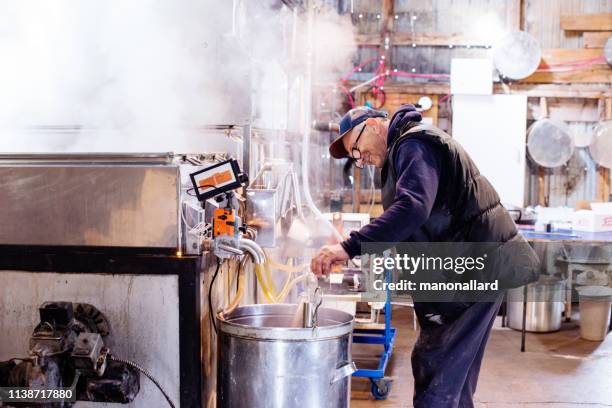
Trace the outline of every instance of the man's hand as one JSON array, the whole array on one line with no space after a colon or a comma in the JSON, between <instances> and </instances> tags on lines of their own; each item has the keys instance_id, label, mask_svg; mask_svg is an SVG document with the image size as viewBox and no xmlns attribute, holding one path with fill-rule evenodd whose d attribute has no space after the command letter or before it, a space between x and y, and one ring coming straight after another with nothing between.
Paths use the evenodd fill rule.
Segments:
<instances>
[{"instance_id":1,"label":"man's hand","mask_svg":"<svg viewBox=\"0 0 612 408\"><path fill-rule=\"evenodd\" d=\"M314 256L311 262L311 270L315 275L320 276L329 273L330 270L333 263L347 261L350 257L339 243L334 245L327 245L322 247L319 251L316 256Z\"/></svg>"}]
</instances>

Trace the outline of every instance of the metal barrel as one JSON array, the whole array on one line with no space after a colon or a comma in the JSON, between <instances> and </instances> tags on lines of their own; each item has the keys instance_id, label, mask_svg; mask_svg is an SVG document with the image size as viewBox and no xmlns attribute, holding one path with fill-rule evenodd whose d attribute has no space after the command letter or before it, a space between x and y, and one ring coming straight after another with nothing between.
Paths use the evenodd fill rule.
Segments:
<instances>
[{"instance_id":1,"label":"metal barrel","mask_svg":"<svg viewBox=\"0 0 612 408\"><path fill-rule=\"evenodd\" d=\"M564 306L565 290L565 281L559 278L543 276L539 281L529 284L526 291L526 313L525 330L529 332L552 332L561 329L561 317ZM509 290L507 308L508 324L510 328L521 331L523 322L523 294L524 287Z\"/></svg>"},{"instance_id":2,"label":"metal barrel","mask_svg":"<svg viewBox=\"0 0 612 408\"><path fill-rule=\"evenodd\" d=\"M238 308L224 320L219 321L217 407L245 408L260 407L279 408L302 407L348 407L350 402L350 376L355 370L350 351L353 316L338 310L322 308L318 309L318 324L316 328L302 328L301 313L298 319L300 327L292 327L298 305L276 304L272 305L253 305Z\"/></svg>"}]
</instances>

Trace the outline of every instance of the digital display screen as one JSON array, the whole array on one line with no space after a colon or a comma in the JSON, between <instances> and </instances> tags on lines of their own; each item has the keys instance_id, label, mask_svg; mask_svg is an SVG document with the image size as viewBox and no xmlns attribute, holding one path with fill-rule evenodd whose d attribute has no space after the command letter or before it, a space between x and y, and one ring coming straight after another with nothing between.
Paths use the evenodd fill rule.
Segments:
<instances>
[{"instance_id":1,"label":"digital display screen","mask_svg":"<svg viewBox=\"0 0 612 408\"><path fill-rule=\"evenodd\" d=\"M190 175L194 189L199 200L202 201L214 196L241 186L240 180L238 178L239 170L237 162L231 158L230 160L214 165L194 173Z\"/></svg>"}]
</instances>

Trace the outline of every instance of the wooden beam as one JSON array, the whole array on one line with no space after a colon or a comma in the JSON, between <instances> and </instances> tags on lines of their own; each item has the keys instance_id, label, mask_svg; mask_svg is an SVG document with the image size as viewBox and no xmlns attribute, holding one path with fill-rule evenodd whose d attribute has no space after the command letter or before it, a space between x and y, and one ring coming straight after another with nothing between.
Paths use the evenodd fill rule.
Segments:
<instances>
[{"instance_id":1,"label":"wooden beam","mask_svg":"<svg viewBox=\"0 0 612 408\"><path fill-rule=\"evenodd\" d=\"M549 84L527 83L513 83L509 85L498 83L494 85L494 93L507 94L521 94L530 97L547 97L570 98L579 98L598 99L612 94L609 84L589 84L585 83L577 84Z\"/></svg>"},{"instance_id":2,"label":"wooden beam","mask_svg":"<svg viewBox=\"0 0 612 408\"><path fill-rule=\"evenodd\" d=\"M559 98L546 98L547 102L548 115L546 117L563 121L580 122L586 122L590 123L599 121L598 104L596 99L568 98L561 99ZM540 101L531 98L528 102L527 118L535 120L539 119L543 117Z\"/></svg>"},{"instance_id":3,"label":"wooden beam","mask_svg":"<svg viewBox=\"0 0 612 408\"><path fill-rule=\"evenodd\" d=\"M542 62L540 68L542 69L522 81L529 83L608 83L612 82L612 70L603 58L603 49L568 49L562 48L560 49L546 49L542 51ZM578 65L561 67L557 64L587 62L601 57L601 61L591 64L582 66Z\"/></svg>"},{"instance_id":4,"label":"wooden beam","mask_svg":"<svg viewBox=\"0 0 612 408\"><path fill-rule=\"evenodd\" d=\"M425 84L419 83L420 84L410 83L402 83L387 81L384 86L385 93L404 93L419 94L423 95L428 94L435 94L442 95L450 93L450 85L447 83L429 83ZM359 83L354 81L349 81L347 86L351 87Z\"/></svg>"},{"instance_id":5,"label":"wooden beam","mask_svg":"<svg viewBox=\"0 0 612 408\"><path fill-rule=\"evenodd\" d=\"M573 31L601 31L612 30L612 13L595 13L591 14L562 15L560 21L561 28L564 30Z\"/></svg>"},{"instance_id":6,"label":"wooden beam","mask_svg":"<svg viewBox=\"0 0 612 408\"><path fill-rule=\"evenodd\" d=\"M583 68L575 71L559 72L537 72L522 81L529 83L602 83L608 83L612 82L612 70L608 67L601 65L594 65L594 66Z\"/></svg>"},{"instance_id":7,"label":"wooden beam","mask_svg":"<svg viewBox=\"0 0 612 408\"><path fill-rule=\"evenodd\" d=\"M612 37L612 31L603 31L599 32L584 32L583 37L583 48L604 48L606 42L608 38Z\"/></svg>"},{"instance_id":8,"label":"wooden beam","mask_svg":"<svg viewBox=\"0 0 612 408\"><path fill-rule=\"evenodd\" d=\"M580 61L589 60L595 58L603 57L603 50L599 49L569 48L551 48L551 49L542 49L542 65L546 64L547 65Z\"/></svg>"},{"instance_id":9,"label":"wooden beam","mask_svg":"<svg viewBox=\"0 0 612 408\"><path fill-rule=\"evenodd\" d=\"M612 90L608 84L546 84L524 83L513 83L509 85L498 83L494 85L494 93L499 94L517 94L526 95L529 97L544 97L597 99L608 96L612 96ZM385 92L399 92L424 95L428 94L445 95L450 93L450 87L448 83L435 82L427 83L401 83L389 81L385 83ZM355 81L351 81L347 83L349 87L359 84Z\"/></svg>"},{"instance_id":10,"label":"wooden beam","mask_svg":"<svg viewBox=\"0 0 612 408\"><path fill-rule=\"evenodd\" d=\"M399 32L389 34L392 45L410 45L415 44L421 46L446 46L450 45L459 46L491 46L492 43L490 38L477 37L473 36L467 36L461 33L440 33L436 32L420 33ZM359 34L354 37L358 45L376 45L380 44L380 34Z\"/></svg>"}]
</instances>

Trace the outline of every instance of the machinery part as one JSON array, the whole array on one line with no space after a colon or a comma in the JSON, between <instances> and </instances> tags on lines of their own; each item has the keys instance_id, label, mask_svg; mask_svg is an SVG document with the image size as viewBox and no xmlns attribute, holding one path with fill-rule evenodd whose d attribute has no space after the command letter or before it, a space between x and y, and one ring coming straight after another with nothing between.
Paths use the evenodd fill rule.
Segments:
<instances>
[{"instance_id":1,"label":"machinery part","mask_svg":"<svg viewBox=\"0 0 612 408\"><path fill-rule=\"evenodd\" d=\"M239 248L245 252L247 252L253 257L253 261L257 264L264 264L266 259L265 253L264 253L262 248L254 241L247 239L241 239L239 242Z\"/></svg>"},{"instance_id":2,"label":"machinery part","mask_svg":"<svg viewBox=\"0 0 612 408\"><path fill-rule=\"evenodd\" d=\"M139 392L139 377L138 370L129 368L126 364L119 362L107 362L108 350L104 345L103 335L109 335L109 324L103 314L94 306L87 304L74 304L70 302L54 301L44 303L39 307L40 323L36 325L29 340L30 349L28 358L17 358L4 362L0 362L0 386L18 387L53 388L63 387L72 381L77 400L104 402L114 402L127 403L132 401ZM53 403L36 406L54 408L72 406L72 403Z\"/></svg>"},{"instance_id":3,"label":"machinery part","mask_svg":"<svg viewBox=\"0 0 612 408\"><path fill-rule=\"evenodd\" d=\"M313 129L318 131L327 132L339 132L339 124L331 121L327 122L317 121L313 121Z\"/></svg>"},{"instance_id":4,"label":"machinery part","mask_svg":"<svg viewBox=\"0 0 612 408\"><path fill-rule=\"evenodd\" d=\"M574 148L573 139L567 127L562 123L549 119L540 119L532 124L527 131L527 149L531 157L538 165L549 168L559 167L567 162L573 154Z\"/></svg>"},{"instance_id":5,"label":"machinery part","mask_svg":"<svg viewBox=\"0 0 612 408\"><path fill-rule=\"evenodd\" d=\"M64 353L72 348L76 336L73 330L68 328L73 321L73 305L69 302L44 302L39 308L40 323L35 328L30 338L29 345L30 355L37 359L55 356ZM35 365L38 366L39 361L35 361ZM44 365L44 360L39 364Z\"/></svg>"},{"instance_id":6,"label":"machinery part","mask_svg":"<svg viewBox=\"0 0 612 408\"><path fill-rule=\"evenodd\" d=\"M104 373L104 369L106 365L106 353L103 353L104 346L101 335L97 333L80 333L77 338L72 351L71 356L73 360L75 368L82 370L93 371L101 377Z\"/></svg>"},{"instance_id":7,"label":"machinery part","mask_svg":"<svg viewBox=\"0 0 612 408\"><path fill-rule=\"evenodd\" d=\"M297 327L293 325L296 312L299 313L297 305L276 304L272 305L251 305L238 308L224 320L219 321L217 396L217 406L237 408L261 406L262 401L268 402L270 408L279 408L293 406L340 408L349 406L350 368L344 366L351 361L350 348L353 316L338 310L321 308L319 312L318 329ZM279 354L285 358L279 359Z\"/></svg>"},{"instance_id":8,"label":"machinery part","mask_svg":"<svg viewBox=\"0 0 612 408\"><path fill-rule=\"evenodd\" d=\"M110 360L106 368L105 373L103 378L91 377L84 379L84 387L79 387L79 391L77 396L77 400L119 403L125 404L133 401L140 390L139 370L124 362Z\"/></svg>"},{"instance_id":9,"label":"machinery part","mask_svg":"<svg viewBox=\"0 0 612 408\"><path fill-rule=\"evenodd\" d=\"M514 80L518 80L526 78L535 72L540 64L541 56L541 49L537 41L529 34L523 31L515 31L503 37L493 48L493 60L495 66L502 76Z\"/></svg>"},{"instance_id":10,"label":"machinery part","mask_svg":"<svg viewBox=\"0 0 612 408\"><path fill-rule=\"evenodd\" d=\"M118 358L110 354L111 361L122 363L132 367L136 369L146 376L160 391L166 400L168 404L171 408L175 408L174 404L155 377L154 377L145 369L140 366L134 362L129 360Z\"/></svg>"},{"instance_id":11,"label":"machinery part","mask_svg":"<svg viewBox=\"0 0 612 408\"><path fill-rule=\"evenodd\" d=\"M234 236L237 228L236 224L237 218L236 214L234 210L230 208L218 208L214 210L213 232L213 236L219 236L223 235Z\"/></svg>"},{"instance_id":12,"label":"machinery part","mask_svg":"<svg viewBox=\"0 0 612 408\"><path fill-rule=\"evenodd\" d=\"M376 400L383 400L387 399L391 386L391 380L384 378L378 379L371 379L371 392L373 396Z\"/></svg>"},{"instance_id":13,"label":"machinery part","mask_svg":"<svg viewBox=\"0 0 612 408\"><path fill-rule=\"evenodd\" d=\"M247 184L248 182L248 176L240 171L238 163L235 159L230 159L223 162L215 164L206 168L190 174L191 179L195 193L199 201L204 201L210 198L235 189Z\"/></svg>"},{"instance_id":14,"label":"machinery part","mask_svg":"<svg viewBox=\"0 0 612 408\"><path fill-rule=\"evenodd\" d=\"M99 333L103 338L109 335L111 330L109 322L103 313L95 307L90 304L84 303L74 303L74 316L76 320L86 323L90 332Z\"/></svg>"},{"instance_id":15,"label":"machinery part","mask_svg":"<svg viewBox=\"0 0 612 408\"><path fill-rule=\"evenodd\" d=\"M48 323L54 326L65 327L71 322L74 316L73 304L70 302L45 302L40 306L39 311L40 319L41 323Z\"/></svg>"}]
</instances>

